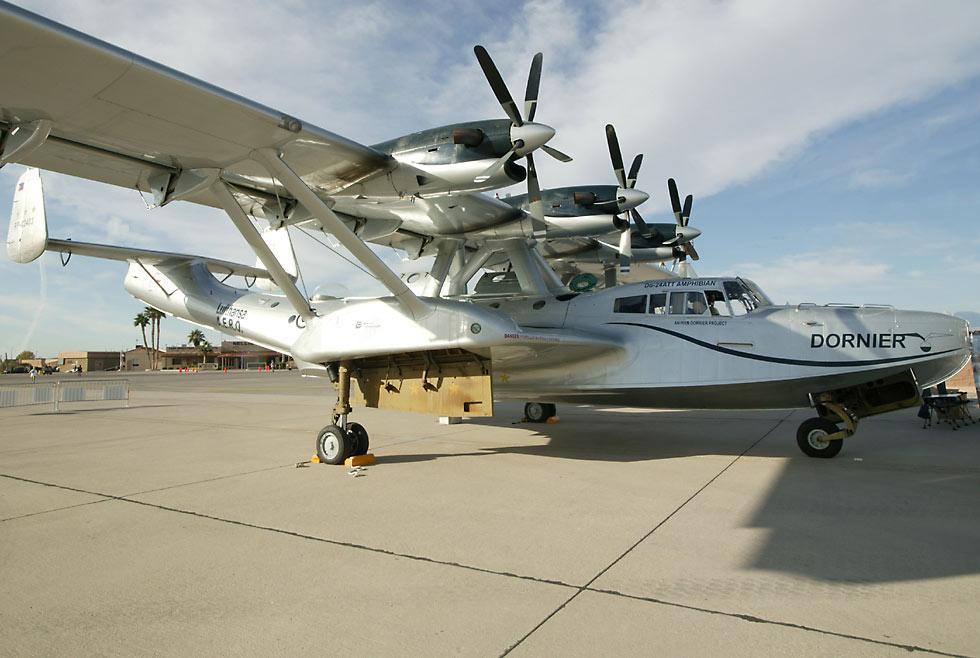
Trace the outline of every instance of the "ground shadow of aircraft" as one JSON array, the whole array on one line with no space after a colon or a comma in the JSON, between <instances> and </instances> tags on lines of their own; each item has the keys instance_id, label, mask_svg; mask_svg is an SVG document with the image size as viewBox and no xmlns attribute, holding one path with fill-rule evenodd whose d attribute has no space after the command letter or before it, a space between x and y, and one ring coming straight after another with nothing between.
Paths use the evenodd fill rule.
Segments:
<instances>
[{"instance_id":1,"label":"ground shadow of aircraft","mask_svg":"<svg viewBox=\"0 0 980 658\"><path fill-rule=\"evenodd\" d=\"M743 566L748 569L776 571L836 584L861 585L980 574L980 511L980 428L975 425L955 433L944 429L920 430L913 410L866 421L881 426L849 444L841 460L813 460L798 453L794 440L797 417L807 412L668 412L633 414L566 406L562 411L563 422L556 424L516 424L507 414L466 421L484 426L534 428L533 443L525 433L514 433L521 440L512 445L492 445L461 453L385 455L382 463L398 463L504 454L623 463L711 455L784 458L782 469L745 526L769 530L759 549ZM656 495L656 485L651 483L651 495Z\"/></svg>"}]
</instances>

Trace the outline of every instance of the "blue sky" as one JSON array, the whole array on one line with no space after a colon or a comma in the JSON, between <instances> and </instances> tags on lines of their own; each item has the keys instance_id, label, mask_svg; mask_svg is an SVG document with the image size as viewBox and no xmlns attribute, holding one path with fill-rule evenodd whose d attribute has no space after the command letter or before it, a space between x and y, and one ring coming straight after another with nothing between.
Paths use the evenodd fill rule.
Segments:
<instances>
[{"instance_id":1,"label":"blue sky","mask_svg":"<svg viewBox=\"0 0 980 658\"><path fill-rule=\"evenodd\" d=\"M579 3L559 0L463 5L387 3L242 2L232 3L58 2L44 0L17 4L365 144L452 121L503 116L471 54L474 43L487 45L515 96L522 94L531 55L540 49L545 55L538 119L558 128L553 144L576 157L567 166L539 158L543 184L613 183L602 126L615 123L626 158L646 154L638 185L652 195L641 211L648 219L668 221L665 179L674 175L683 193L695 195L692 223L701 230L699 274L742 274L758 281L776 301L891 303L901 307L962 313L980 325L980 238L975 219L980 203L980 4L974 2L790 3L759 0ZM0 352L127 348L140 340L131 318L143 307L121 288L126 265L76 258L64 269L54 254L20 266L0 257ZM51 236L191 252L253 262L247 247L220 212L179 203L148 212L136 193L45 173ZM302 237L297 246L308 287L360 295L379 291L373 281ZM0 169L0 204L8 208L20 166ZM180 344L192 327L177 320L164 321L164 343Z\"/></svg>"}]
</instances>

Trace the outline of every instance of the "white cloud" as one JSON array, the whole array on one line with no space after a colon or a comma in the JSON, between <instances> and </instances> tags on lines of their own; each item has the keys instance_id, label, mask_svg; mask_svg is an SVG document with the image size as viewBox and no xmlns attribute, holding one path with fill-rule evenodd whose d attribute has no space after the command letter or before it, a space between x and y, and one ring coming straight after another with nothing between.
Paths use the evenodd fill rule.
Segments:
<instances>
[{"instance_id":1,"label":"white cloud","mask_svg":"<svg viewBox=\"0 0 980 658\"><path fill-rule=\"evenodd\" d=\"M757 282L776 303L790 302L794 304L804 302L827 303L861 303L868 302L883 303L882 299L869 300L855 297L855 291L860 290L862 295L872 290L883 293L894 286L889 265L878 262L869 262L861 250L850 248L840 248L784 255L767 262L748 262L737 264L735 269L745 277ZM798 295L805 289L808 298L802 300Z\"/></svg>"}]
</instances>

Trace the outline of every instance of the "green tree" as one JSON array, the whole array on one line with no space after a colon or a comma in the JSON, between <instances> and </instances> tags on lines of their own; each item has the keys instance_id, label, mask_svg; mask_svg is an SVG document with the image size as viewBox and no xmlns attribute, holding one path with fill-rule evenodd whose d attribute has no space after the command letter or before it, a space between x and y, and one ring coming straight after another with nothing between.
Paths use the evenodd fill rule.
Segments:
<instances>
[{"instance_id":1,"label":"green tree","mask_svg":"<svg viewBox=\"0 0 980 658\"><path fill-rule=\"evenodd\" d=\"M198 348L202 355L202 361L205 365L207 362L207 355L212 351L212 347L210 343L205 340Z\"/></svg>"},{"instance_id":2,"label":"green tree","mask_svg":"<svg viewBox=\"0 0 980 658\"><path fill-rule=\"evenodd\" d=\"M145 308L144 312L151 322L151 341L153 344L153 350L151 358L152 369L157 369L159 366L158 359L159 355L160 333L160 322L165 314L154 308L149 306Z\"/></svg>"},{"instance_id":3,"label":"green tree","mask_svg":"<svg viewBox=\"0 0 980 658\"><path fill-rule=\"evenodd\" d=\"M18 361L22 361L36 358L34 351L25 350L18 354L17 359Z\"/></svg>"},{"instance_id":4,"label":"green tree","mask_svg":"<svg viewBox=\"0 0 980 658\"><path fill-rule=\"evenodd\" d=\"M206 363L207 354L212 351L212 347L201 330L197 329L193 329L188 335L188 341L202 353L202 362Z\"/></svg>"},{"instance_id":5,"label":"green tree","mask_svg":"<svg viewBox=\"0 0 980 658\"><path fill-rule=\"evenodd\" d=\"M149 350L146 333L146 328L150 321L145 312L141 312L134 317L133 326L137 326L141 329L143 341L143 345L145 349Z\"/></svg>"}]
</instances>

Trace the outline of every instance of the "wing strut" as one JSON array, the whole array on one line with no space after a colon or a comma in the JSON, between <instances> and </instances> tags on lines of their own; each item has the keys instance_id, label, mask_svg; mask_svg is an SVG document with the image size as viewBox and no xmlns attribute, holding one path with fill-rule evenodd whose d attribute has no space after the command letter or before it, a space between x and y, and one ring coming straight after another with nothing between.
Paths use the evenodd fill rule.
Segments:
<instances>
[{"instance_id":1,"label":"wing strut","mask_svg":"<svg viewBox=\"0 0 980 658\"><path fill-rule=\"evenodd\" d=\"M251 157L258 162L265 165L269 170L304 207L309 210L334 237L346 248L389 290L408 313L416 320L421 320L432 312L429 306L413 293L403 281L354 233L343 223L317 194L313 192L301 178L292 170L275 149L263 148L252 152Z\"/></svg>"},{"instance_id":2,"label":"wing strut","mask_svg":"<svg viewBox=\"0 0 980 658\"><path fill-rule=\"evenodd\" d=\"M269 246L229 190L228 185L219 179L212 184L211 190L235 225L256 254L276 284L286 295L291 304L300 316L307 320L311 319L315 315L307 299L299 290L292 279L287 273Z\"/></svg>"}]
</instances>

